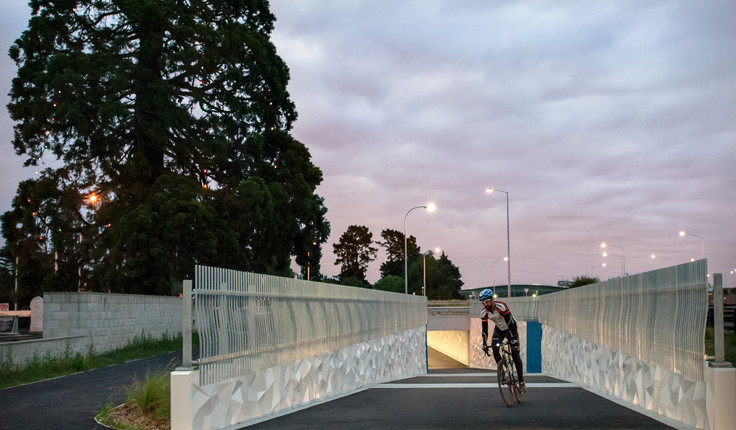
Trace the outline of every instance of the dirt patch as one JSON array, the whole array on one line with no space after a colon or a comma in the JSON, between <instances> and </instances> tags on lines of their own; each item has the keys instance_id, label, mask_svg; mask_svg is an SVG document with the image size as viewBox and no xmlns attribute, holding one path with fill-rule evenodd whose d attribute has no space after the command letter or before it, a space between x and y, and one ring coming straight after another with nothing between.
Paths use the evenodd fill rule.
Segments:
<instances>
[{"instance_id":1,"label":"dirt patch","mask_svg":"<svg viewBox=\"0 0 736 430\"><path fill-rule=\"evenodd\" d=\"M108 422L114 425L120 425L124 424L129 426L132 428L139 428L145 430L170 430L170 424L168 420L156 418L144 415L138 406L133 404L123 404L111 412L107 418Z\"/></svg>"}]
</instances>

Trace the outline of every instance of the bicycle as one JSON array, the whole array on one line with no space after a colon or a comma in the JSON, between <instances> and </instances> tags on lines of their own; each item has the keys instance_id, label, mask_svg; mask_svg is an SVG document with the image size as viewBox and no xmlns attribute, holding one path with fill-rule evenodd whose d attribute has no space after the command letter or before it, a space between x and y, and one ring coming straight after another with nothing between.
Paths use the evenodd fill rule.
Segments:
<instances>
[{"instance_id":1,"label":"bicycle","mask_svg":"<svg viewBox=\"0 0 736 430\"><path fill-rule=\"evenodd\" d=\"M503 340L499 348L501 359L497 364L497 378L499 389L503 402L507 407L511 407L513 403L511 399L515 399L519 404L523 395L520 390L519 383L510 348L507 340ZM487 356L491 356L488 351L488 347L483 349Z\"/></svg>"}]
</instances>

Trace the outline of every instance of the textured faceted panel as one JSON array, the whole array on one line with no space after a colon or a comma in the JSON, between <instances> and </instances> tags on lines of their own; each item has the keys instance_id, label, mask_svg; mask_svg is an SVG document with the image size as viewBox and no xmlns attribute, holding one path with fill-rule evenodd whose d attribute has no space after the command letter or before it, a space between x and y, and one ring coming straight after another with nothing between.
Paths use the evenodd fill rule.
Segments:
<instances>
[{"instance_id":1,"label":"textured faceted panel","mask_svg":"<svg viewBox=\"0 0 736 430\"><path fill-rule=\"evenodd\" d=\"M425 340L426 331L424 326L409 330L274 367L202 387L192 385L194 412L193 429L221 429L236 424L246 424L283 411L348 394L370 385L425 374L427 369Z\"/></svg>"},{"instance_id":2,"label":"textured faceted panel","mask_svg":"<svg viewBox=\"0 0 736 430\"><path fill-rule=\"evenodd\" d=\"M707 429L706 398L706 384L663 369L655 365L642 361L563 332L545 326L542 340L543 360L543 372L548 375L580 384L606 396L610 396L635 406L699 429Z\"/></svg>"}]
</instances>

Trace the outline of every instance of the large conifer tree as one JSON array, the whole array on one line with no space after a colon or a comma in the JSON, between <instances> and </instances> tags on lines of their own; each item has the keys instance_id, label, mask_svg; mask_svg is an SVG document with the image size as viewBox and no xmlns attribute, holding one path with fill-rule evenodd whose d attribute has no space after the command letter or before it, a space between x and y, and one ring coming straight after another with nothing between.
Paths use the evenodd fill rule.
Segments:
<instances>
[{"instance_id":1,"label":"large conifer tree","mask_svg":"<svg viewBox=\"0 0 736 430\"><path fill-rule=\"evenodd\" d=\"M336 256L335 265L339 265L341 268L339 276L341 283L347 279L354 279L360 281L366 281L366 276L368 264L376 259L377 248L372 246L373 242L372 235L368 227L360 225L350 225L342 235L337 243L333 244L333 251Z\"/></svg>"},{"instance_id":2,"label":"large conifer tree","mask_svg":"<svg viewBox=\"0 0 736 430\"><path fill-rule=\"evenodd\" d=\"M380 233L385 242L377 242L380 246L385 247L387 260L380 265L381 278L393 275L396 276L404 277L404 235L401 231L390 229L385 229ZM409 235L406 241L407 256L408 260L412 262L421 257L415 236Z\"/></svg>"},{"instance_id":3,"label":"large conifer tree","mask_svg":"<svg viewBox=\"0 0 736 430\"><path fill-rule=\"evenodd\" d=\"M20 186L11 211L3 215L3 233L13 254L24 240L39 234L62 263L45 280L59 287L76 288L87 283L87 288L140 293L169 293L173 282L191 275L194 264L208 264L275 274L289 274L290 255L296 255L298 264L307 265L307 258L320 258L311 243L323 244L330 231L323 200L314 191L323 178L320 169L312 164L308 149L288 134L297 115L287 91L288 70L270 40L275 19L264 0L32 0L30 25L9 51L19 68L10 93L9 113L16 122L13 145L27 166L58 160L54 165Z\"/></svg>"}]
</instances>

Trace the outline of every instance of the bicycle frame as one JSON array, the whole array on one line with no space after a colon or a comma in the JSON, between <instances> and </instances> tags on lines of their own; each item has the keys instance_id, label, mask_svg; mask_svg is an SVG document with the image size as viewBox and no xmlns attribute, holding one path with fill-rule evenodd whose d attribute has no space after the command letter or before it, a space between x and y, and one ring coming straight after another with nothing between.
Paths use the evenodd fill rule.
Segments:
<instances>
[{"instance_id":1,"label":"bicycle frame","mask_svg":"<svg viewBox=\"0 0 736 430\"><path fill-rule=\"evenodd\" d=\"M501 359L497 364L497 376L500 394L504 403L507 407L511 407L513 403L512 398L516 400L517 404L521 402L521 394L517 374L511 353L510 346L506 339L499 345L499 351L501 355Z\"/></svg>"}]
</instances>

